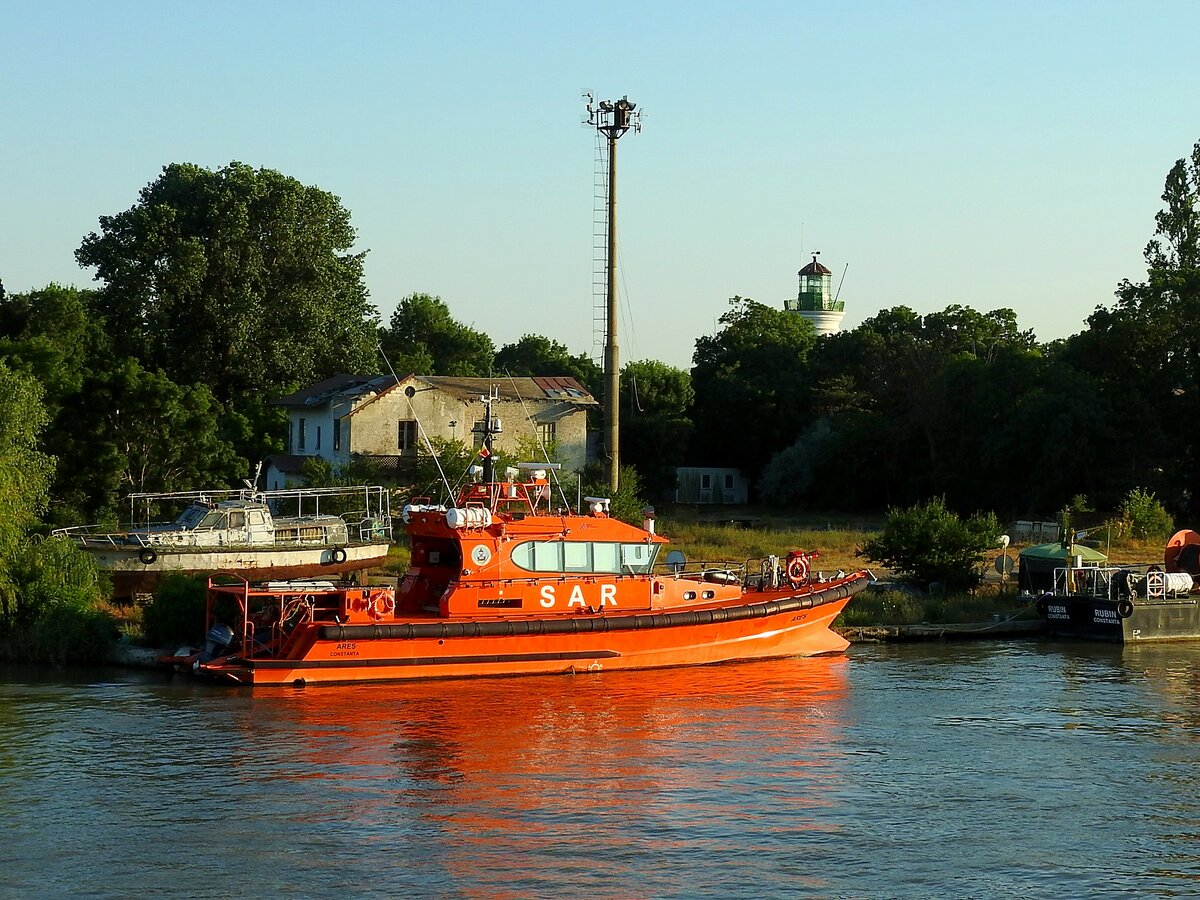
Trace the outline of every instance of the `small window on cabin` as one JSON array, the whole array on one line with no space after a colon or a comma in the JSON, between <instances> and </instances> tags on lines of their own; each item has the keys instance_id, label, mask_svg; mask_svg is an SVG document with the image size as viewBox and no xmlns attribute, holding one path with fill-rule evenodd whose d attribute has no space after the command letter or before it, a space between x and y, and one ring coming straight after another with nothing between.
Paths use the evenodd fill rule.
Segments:
<instances>
[{"instance_id":1,"label":"small window on cabin","mask_svg":"<svg viewBox=\"0 0 1200 900\"><path fill-rule=\"evenodd\" d=\"M533 542L520 543L511 550L511 560L513 564L525 570L532 571L534 567L533 562Z\"/></svg>"},{"instance_id":2,"label":"small window on cabin","mask_svg":"<svg viewBox=\"0 0 1200 900\"><path fill-rule=\"evenodd\" d=\"M417 424L416 420L402 420L398 422L398 449L402 452L414 450L418 447L417 440L418 435Z\"/></svg>"},{"instance_id":3,"label":"small window on cabin","mask_svg":"<svg viewBox=\"0 0 1200 900\"><path fill-rule=\"evenodd\" d=\"M592 572L591 552L592 544L587 542L577 542L569 541L563 543L564 559L564 566L563 571L570 572Z\"/></svg>"},{"instance_id":4,"label":"small window on cabin","mask_svg":"<svg viewBox=\"0 0 1200 900\"><path fill-rule=\"evenodd\" d=\"M528 571L547 572L564 572L563 555L563 549L564 545L562 541L528 541L520 544L513 548L510 558L515 565Z\"/></svg>"},{"instance_id":5,"label":"small window on cabin","mask_svg":"<svg viewBox=\"0 0 1200 900\"><path fill-rule=\"evenodd\" d=\"M621 545L622 571L638 574L644 574L650 571L655 553L654 545L642 543Z\"/></svg>"},{"instance_id":6,"label":"small window on cabin","mask_svg":"<svg viewBox=\"0 0 1200 900\"><path fill-rule=\"evenodd\" d=\"M300 418L298 422L298 436L297 449L301 451L305 450L306 440L306 421L304 418Z\"/></svg>"},{"instance_id":7,"label":"small window on cabin","mask_svg":"<svg viewBox=\"0 0 1200 900\"><path fill-rule=\"evenodd\" d=\"M619 545L614 543L594 543L592 547L593 559L592 571L599 573L619 573L621 570L619 556Z\"/></svg>"},{"instance_id":8,"label":"small window on cabin","mask_svg":"<svg viewBox=\"0 0 1200 900\"><path fill-rule=\"evenodd\" d=\"M550 541L546 542L534 542L533 547L534 570L540 572L563 572L563 543L559 541Z\"/></svg>"},{"instance_id":9,"label":"small window on cabin","mask_svg":"<svg viewBox=\"0 0 1200 900\"><path fill-rule=\"evenodd\" d=\"M334 451L340 451L341 447L341 419L335 418L333 421L333 433L332 438Z\"/></svg>"},{"instance_id":10,"label":"small window on cabin","mask_svg":"<svg viewBox=\"0 0 1200 900\"><path fill-rule=\"evenodd\" d=\"M712 477L710 473L706 473L701 475L701 489L711 489L712 485Z\"/></svg>"},{"instance_id":11,"label":"small window on cabin","mask_svg":"<svg viewBox=\"0 0 1200 900\"><path fill-rule=\"evenodd\" d=\"M229 514L229 527L233 529L245 528L245 513L241 511L231 511Z\"/></svg>"},{"instance_id":12,"label":"small window on cabin","mask_svg":"<svg viewBox=\"0 0 1200 900\"><path fill-rule=\"evenodd\" d=\"M199 529L218 529L226 527L226 517L221 511L213 510L207 513L203 521L196 527Z\"/></svg>"},{"instance_id":13,"label":"small window on cabin","mask_svg":"<svg viewBox=\"0 0 1200 900\"><path fill-rule=\"evenodd\" d=\"M734 486L734 476L731 474L726 474L724 477L724 486L726 490L732 490Z\"/></svg>"}]
</instances>

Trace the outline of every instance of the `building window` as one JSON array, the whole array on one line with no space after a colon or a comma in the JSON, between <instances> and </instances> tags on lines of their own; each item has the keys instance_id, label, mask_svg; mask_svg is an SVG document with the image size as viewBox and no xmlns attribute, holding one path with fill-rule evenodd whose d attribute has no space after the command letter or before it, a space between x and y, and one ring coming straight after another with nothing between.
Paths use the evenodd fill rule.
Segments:
<instances>
[{"instance_id":1,"label":"building window","mask_svg":"<svg viewBox=\"0 0 1200 900\"><path fill-rule=\"evenodd\" d=\"M322 430L320 424L316 428L316 432L315 451L319 452L321 448L321 432Z\"/></svg>"},{"instance_id":2,"label":"building window","mask_svg":"<svg viewBox=\"0 0 1200 900\"><path fill-rule=\"evenodd\" d=\"M701 475L701 488L707 490L712 488L712 477L710 473L705 473Z\"/></svg>"},{"instance_id":3,"label":"building window","mask_svg":"<svg viewBox=\"0 0 1200 900\"><path fill-rule=\"evenodd\" d=\"M732 490L734 486L734 476L731 474L726 474L724 477L724 486L726 490Z\"/></svg>"},{"instance_id":4,"label":"building window","mask_svg":"<svg viewBox=\"0 0 1200 900\"><path fill-rule=\"evenodd\" d=\"M301 451L305 450L306 440L306 421L304 418L300 418L298 422L298 438L297 449Z\"/></svg>"},{"instance_id":5,"label":"building window","mask_svg":"<svg viewBox=\"0 0 1200 900\"><path fill-rule=\"evenodd\" d=\"M550 445L556 440L556 422L548 422L546 423L539 423L538 428L539 439L542 445Z\"/></svg>"},{"instance_id":6,"label":"building window","mask_svg":"<svg viewBox=\"0 0 1200 900\"><path fill-rule=\"evenodd\" d=\"M333 421L333 451L340 451L341 447L341 419L335 419Z\"/></svg>"},{"instance_id":7,"label":"building window","mask_svg":"<svg viewBox=\"0 0 1200 900\"><path fill-rule=\"evenodd\" d=\"M414 420L402 420L398 422L398 449L402 452L416 449L418 445L417 440L418 433L417 428L417 422Z\"/></svg>"}]
</instances>

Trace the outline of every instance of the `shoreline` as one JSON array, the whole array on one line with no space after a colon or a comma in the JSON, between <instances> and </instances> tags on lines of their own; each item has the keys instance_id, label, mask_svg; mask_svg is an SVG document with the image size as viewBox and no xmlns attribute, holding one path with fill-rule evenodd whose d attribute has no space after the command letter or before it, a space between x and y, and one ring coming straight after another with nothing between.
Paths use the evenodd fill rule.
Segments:
<instances>
[{"instance_id":1,"label":"shoreline","mask_svg":"<svg viewBox=\"0 0 1200 900\"><path fill-rule=\"evenodd\" d=\"M833 631L852 643L914 642L936 640L1021 639L1029 639L1044 636L1047 632L1046 622L1042 620L1009 621L977 623L891 625L868 625L831 628Z\"/></svg>"}]
</instances>

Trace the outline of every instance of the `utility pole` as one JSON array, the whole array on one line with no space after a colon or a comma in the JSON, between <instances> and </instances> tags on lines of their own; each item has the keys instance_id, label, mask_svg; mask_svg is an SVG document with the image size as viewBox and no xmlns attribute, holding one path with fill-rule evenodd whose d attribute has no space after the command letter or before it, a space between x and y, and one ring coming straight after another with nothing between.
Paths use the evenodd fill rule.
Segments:
<instances>
[{"instance_id":1,"label":"utility pole","mask_svg":"<svg viewBox=\"0 0 1200 900\"><path fill-rule=\"evenodd\" d=\"M636 132L641 131L640 114L627 96L617 101L602 100L595 104L589 92L585 97L587 101L588 123L608 139L608 151L607 257L606 261L607 279L606 301L607 323L604 365L605 386L604 409L605 431L609 484L612 491L616 492L619 487L619 354L617 336L618 312L616 281L617 246L616 241L616 198L617 140L632 128Z\"/></svg>"}]
</instances>

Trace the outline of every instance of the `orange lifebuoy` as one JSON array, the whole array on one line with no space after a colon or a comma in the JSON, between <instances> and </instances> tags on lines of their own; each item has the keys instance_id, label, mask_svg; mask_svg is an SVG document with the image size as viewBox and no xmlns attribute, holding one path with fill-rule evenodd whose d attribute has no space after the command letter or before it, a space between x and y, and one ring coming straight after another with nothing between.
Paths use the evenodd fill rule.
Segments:
<instances>
[{"instance_id":1,"label":"orange lifebuoy","mask_svg":"<svg viewBox=\"0 0 1200 900\"><path fill-rule=\"evenodd\" d=\"M804 556L795 556L787 563L786 574L788 581L794 586L798 585L807 580L809 572L809 566L808 559Z\"/></svg>"},{"instance_id":2,"label":"orange lifebuoy","mask_svg":"<svg viewBox=\"0 0 1200 900\"><path fill-rule=\"evenodd\" d=\"M393 615L395 608L395 600L391 592L386 590L378 590L370 592L368 604L368 611L372 618L381 619Z\"/></svg>"}]
</instances>

